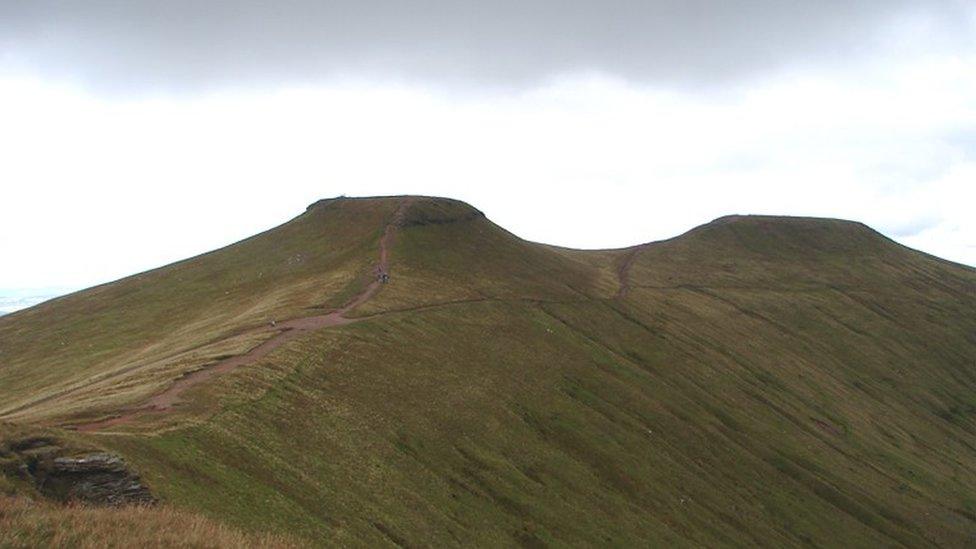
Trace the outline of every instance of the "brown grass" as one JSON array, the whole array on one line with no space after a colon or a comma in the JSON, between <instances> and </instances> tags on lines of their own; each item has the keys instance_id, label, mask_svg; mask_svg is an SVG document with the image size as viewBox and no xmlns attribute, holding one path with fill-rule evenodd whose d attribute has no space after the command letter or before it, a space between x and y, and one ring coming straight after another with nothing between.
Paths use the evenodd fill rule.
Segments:
<instances>
[{"instance_id":1,"label":"brown grass","mask_svg":"<svg viewBox=\"0 0 976 549\"><path fill-rule=\"evenodd\" d=\"M246 533L213 521L204 517L165 506L151 507L99 508L80 506L61 506L24 499L0 496L0 548L35 547L66 547L89 548L130 547L185 547L189 548L230 547L299 547L297 543L279 535Z\"/></svg>"}]
</instances>

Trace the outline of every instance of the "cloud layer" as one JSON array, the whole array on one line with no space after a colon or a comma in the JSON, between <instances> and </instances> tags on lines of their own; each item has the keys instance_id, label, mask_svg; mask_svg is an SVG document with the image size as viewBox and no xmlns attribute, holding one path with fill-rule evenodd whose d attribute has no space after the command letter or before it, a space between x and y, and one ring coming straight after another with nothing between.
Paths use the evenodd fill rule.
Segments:
<instances>
[{"instance_id":1,"label":"cloud layer","mask_svg":"<svg viewBox=\"0 0 976 549\"><path fill-rule=\"evenodd\" d=\"M216 95L192 99L108 100L29 81L0 83L0 116L13 131L0 132L0 148L10 155L0 166L0 181L17 182L3 190L9 208L0 216L0 255L10 267L0 270L0 286L87 285L212 249L283 221L317 199L330 196L416 193L458 197L473 203L498 222L525 238L576 247L615 247L670 237L721 215L737 213L812 215L861 220L905 243L954 260L976 265L976 227L971 207L976 201L976 62L976 58L898 68L875 77L846 80L810 73L772 78L735 93L700 96L643 88L622 80L587 75L558 81L517 94L463 97L422 87L395 87L365 83Z\"/></svg>"},{"instance_id":2,"label":"cloud layer","mask_svg":"<svg viewBox=\"0 0 976 549\"><path fill-rule=\"evenodd\" d=\"M566 246L615 247L670 237L727 213L758 213L826 216L862 220L903 243L957 261L976 266L976 6L969 0L765 0L449 1L174 0L168 3L143 0L0 0L0 284L0 288L79 287L96 284L212 249L280 223L320 197L412 193L459 197L483 209L491 218L525 238Z\"/></svg>"},{"instance_id":3,"label":"cloud layer","mask_svg":"<svg viewBox=\"0 0 976 549\"><path fill-rule=\"evenodd\" d=\"M280 0L273 2L249 0L90 0L8 0L0 4L0 48L6 68L81 82L98 90L122 92L184 91L217 87L316 82L348 74L478 85L509 86L533 85L553 75L593 70L644 83L699 87L725 83L788 67L818 67L925 55L974 47L972 5L966 0L756 0L733 2L718 0L422 0L410 2L387 0Z\"/></svg>"}]
</instances>

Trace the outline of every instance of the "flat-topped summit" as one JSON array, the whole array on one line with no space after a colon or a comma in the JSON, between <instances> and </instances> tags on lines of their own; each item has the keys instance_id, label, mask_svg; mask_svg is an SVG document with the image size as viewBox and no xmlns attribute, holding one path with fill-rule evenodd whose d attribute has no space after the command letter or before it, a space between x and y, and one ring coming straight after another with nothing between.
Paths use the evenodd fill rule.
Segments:
<instances>
[{"instance_id":1,"label":"flat-topped summit","mask_svg":"<svg viewBox=\"0 0 976 549\"><path fill-rule=\"evenodd\" d=\"M417 195L393 195L391 196L349 197L343 196L320 200L308 206L307 211L327 211L331 208L358 208L378 204L393 205L397 206L404 203L409 203L409 207L405 211L404 224L441 224L472 219L476 217L485 217L482 212L464 201L449 198Z\"/></svg>"},{"instance_id":2,"label":"flat-topped summit","mask_svg":"<svg viewBox=\"0 0 976 549\"><path fill-rule=\"evenodd\" d=\"M889 249L896 244L868 226L857 221L829 218L759 215L728 215L716 219L711 222L693 229L675 240L687 239L711 246L725 249L734 254L736 250L771 256L805 254L812 256L823 254L848 254L853 255L876 254Z\"/></svg>"}]
</instances>

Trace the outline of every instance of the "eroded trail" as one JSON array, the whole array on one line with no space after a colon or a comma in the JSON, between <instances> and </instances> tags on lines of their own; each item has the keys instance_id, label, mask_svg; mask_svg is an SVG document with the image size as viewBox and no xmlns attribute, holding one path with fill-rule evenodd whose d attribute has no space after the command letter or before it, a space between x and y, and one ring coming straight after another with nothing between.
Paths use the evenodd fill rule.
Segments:
<instances>
[{"instance_id":1,"label":"eroded trail","mask_svg":"<svg viewBox=\"0 0 976 549\"><path fill-rule=\"evenodd\" d=\"M179 378L165 390L147 400L143 405L112 418L73 426L75 430L87 432L97 431L110 427L126 424L145 414L167 412L178 402L185 391L216 376L242 366L257 362L274 350L306 332L348 324L356 321L345 316L372 298L384 284L382 277L389 272L388 257L397 230L402 224L411 199L402 202L387 225L380 240L379 258L373 269L371 281L364 290L340 308L327 314L293 319L278 323L274 328L260 329L264 331L272 329L280 332L243 354L228 358Z\"/></svg>"},{"instance_id":2,"label":"eroded trail","mask_svg":"<svg viewBox=\"0 0 976 549\"><path fill-rule=\"evenodd\" d=\"M615 297L618 299L625 298L630 289L629 280L629 272L638 254L646 245L638 245L629 250L624 260L620 265L617 272L620 285Z\"/></svg>"}]
</instances>

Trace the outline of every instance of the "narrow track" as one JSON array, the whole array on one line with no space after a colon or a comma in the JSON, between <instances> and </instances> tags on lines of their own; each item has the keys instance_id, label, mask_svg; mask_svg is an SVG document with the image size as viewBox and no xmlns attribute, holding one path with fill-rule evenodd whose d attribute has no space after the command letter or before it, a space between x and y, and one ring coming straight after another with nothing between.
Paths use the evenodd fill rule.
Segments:
<instances>
[{"instance_id":1,"label":"narrow track","mask_svg":"<svg viewBox=\"0 0 976 549\"><path fill-rule=\"evenodd\" d=\"M236 368L257 362L279 347L307 332L349 324L360 319L350 319L346 315L372 298L382 287L381 275L389 273L389 252L398 229L402 224L407 210L412 200L408 199L402 202L387 225L380 240L379 258L373 270L371 283L360 293L340 308L327 314L294 319L278 323L274 329L279 330L277 334L243 354L228 358L208 367L193 372L178 379L162 392L153 396L140 406L108 419L67 427L78 431L92 432L130 423L140 416L168 412L180 401L183 393L190 388Z\"/></svg>"},{"instance_id":2,"label":"narrow track","mask_svg":"<svg viewBox=\"0 0 976 549\"><path fill-rule=\"evenodd\" d=\"M638 245L629 250L625 258L618 268L617 272L620 286L614 298L620 299L625 298L630 289L629 280L629 272L638 254L647 245Z\"/></svg>"}]
</instances>

